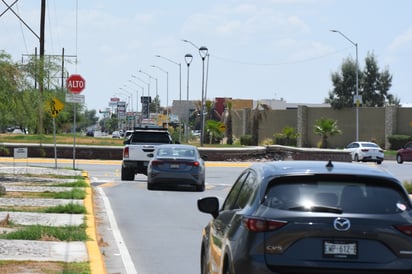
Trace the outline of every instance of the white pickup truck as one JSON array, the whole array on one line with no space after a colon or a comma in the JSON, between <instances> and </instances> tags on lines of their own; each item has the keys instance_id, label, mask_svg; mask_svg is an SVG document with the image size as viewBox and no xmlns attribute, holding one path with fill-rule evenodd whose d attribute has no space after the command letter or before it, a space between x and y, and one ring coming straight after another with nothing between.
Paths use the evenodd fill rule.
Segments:
<instances>
[{"instance_id":1,"label":"white pickup truck","mask_svg":"<svg viewBox=\"0 0 412 274\"><path fill-rule=\"evenodd\" d=\"M127 138L124 142L122 166L121 171L121 180L131 181L134 180L136 174L142 174L147 175L147 166L157 146L164 144L168 144L173 143L172 139L167 129L161 128L136 128Z\"/></svg>"}]
</instances>

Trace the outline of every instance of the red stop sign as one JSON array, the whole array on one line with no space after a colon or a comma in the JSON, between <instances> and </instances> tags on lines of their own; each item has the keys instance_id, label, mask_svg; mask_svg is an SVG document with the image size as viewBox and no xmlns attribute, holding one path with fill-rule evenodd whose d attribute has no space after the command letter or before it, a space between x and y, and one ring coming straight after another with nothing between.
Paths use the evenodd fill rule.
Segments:
<instances>
[{"instance_id":1,"label":"red stop sign","mask_svg":"<svg viewBox=\"0 0 412 274\"><path fill-rule=\"evenodd\" d=\"M71 75L67 78L66 85L67 88L71 93L78 94L84 90L85 86L85 81L83 77L81 75L77 74L72 74L74 75Z\"/></svg>"}]
</instances>

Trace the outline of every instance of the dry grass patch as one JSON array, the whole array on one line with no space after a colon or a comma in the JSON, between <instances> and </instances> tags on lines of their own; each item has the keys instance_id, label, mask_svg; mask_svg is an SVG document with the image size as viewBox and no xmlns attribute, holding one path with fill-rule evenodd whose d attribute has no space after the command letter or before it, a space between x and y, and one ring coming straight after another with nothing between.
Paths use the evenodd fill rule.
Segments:
<instances>
[{"instance_id":1,"label":"dry grass patch","mask_svg":"<svg viewBox=\"0 0 412 274\"><path fill-rule=\"evenodd\" d=\"M63 274L76 273L89 274L90 272L89 263L75 263L53 262L45 262L23 261L0 261L0 273L5 274L14 274L31 273L52 274L59 273Z\"/></svg>"}]
</instances>

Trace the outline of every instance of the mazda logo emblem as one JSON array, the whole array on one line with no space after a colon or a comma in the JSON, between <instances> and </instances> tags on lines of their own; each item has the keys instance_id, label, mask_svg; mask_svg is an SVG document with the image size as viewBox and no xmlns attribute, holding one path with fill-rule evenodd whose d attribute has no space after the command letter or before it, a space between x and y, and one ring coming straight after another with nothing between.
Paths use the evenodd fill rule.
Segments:
<instances>
[{"instance_id":1,"label":"mazda logo emblem","mask_svg":"<svg viewBox=\"0 0 412 274\"><path fill-rule=\"evenodd\" d=\"M338 231L348 231L350 229L351 225L349 219L343 218L336 218L333 223L334 229Z\"/></svg>"}]
</instances>

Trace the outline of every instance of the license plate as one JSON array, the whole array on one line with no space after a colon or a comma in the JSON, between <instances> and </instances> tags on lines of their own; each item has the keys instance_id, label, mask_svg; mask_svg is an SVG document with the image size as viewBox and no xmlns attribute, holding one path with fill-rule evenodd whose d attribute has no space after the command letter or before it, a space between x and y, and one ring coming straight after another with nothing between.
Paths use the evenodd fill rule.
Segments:
<instances>
[{"instance_id":1,"label":"license plate","mask_svg":"<svg viewBox=\"0 0 412 274\"><path fill-rule=\"evenodd\" d=\"M357 242L353 241L341 241L327 240L323 242L323 253L324 257L331 258L355 258L357 257L358 247Z\"/></svg>"},{"instance_id":2,"label":"license plate","mask_svg":"<svg viewBox=\"0 0 412 274\"><path fill-rule=\"evenodd\" d=\"M170 164L170 168L174 169L178 169L179 168L179 164Z\"/></svg>"}]
</instances>

